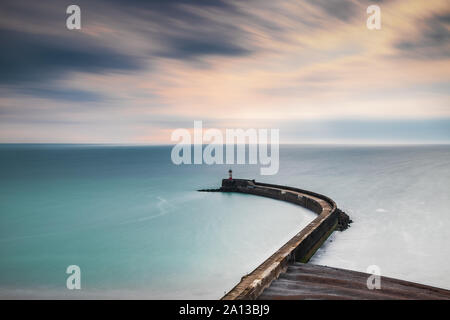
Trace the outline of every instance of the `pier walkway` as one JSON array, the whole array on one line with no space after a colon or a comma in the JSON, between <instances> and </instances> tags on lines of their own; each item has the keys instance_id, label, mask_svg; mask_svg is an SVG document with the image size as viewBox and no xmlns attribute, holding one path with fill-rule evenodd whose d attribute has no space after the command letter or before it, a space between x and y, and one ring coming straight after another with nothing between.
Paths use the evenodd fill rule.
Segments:
<instances>
[{"instance_id":1,"label":"pier walkway","mask_svg":"<svg viewBox=\"0 0 450 320\"><path fill-rule=\"evenodd\" d=\"M206 189L198 191L215 192L236 192L263 196L296 204L313 211L318 215L315 219L248 275L242 277L241 281L222 298L223 300L268 299L450 299L450 291L410 282L385 277L381 277L381 289L370 290L367 286L367 279L371 275L359 272L309 264L305 264L334 230L344 231L352 221L345 213L338 209L335 202L326 196L313 192L297 188L256 182L255 180L237 179L232 179L230 174L230 179L223 179L221 189Z\"/></svg>"},{"instance_id":2,"label":"pier walkway","mask_svg":"<svg viewBox=\"0 0 450 320\"><path fill-rule=\"evenodd\" d=\"M377 300L402 300L406 299L423 300L431 300L450 299L450 291L442 289L419 284L386 277L380 277L380 289L375 289L369 290L367 286L367 279L372 275L365 273L311 264L304 264L295 262L289 265L286 271L269 285L257 299L264 300L302 300L306 299L347 300L360 300L364 299Z\"/></svg>"}]
</instances>

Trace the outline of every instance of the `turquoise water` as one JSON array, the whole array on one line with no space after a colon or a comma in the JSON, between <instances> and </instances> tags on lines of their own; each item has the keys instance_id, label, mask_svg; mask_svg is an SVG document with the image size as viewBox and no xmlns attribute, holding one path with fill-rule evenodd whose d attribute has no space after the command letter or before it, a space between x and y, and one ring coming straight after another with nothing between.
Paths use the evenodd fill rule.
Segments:
<instances>
[{"instance_id":1,"label":"turquoise water","mask_svg":"<svg viewBox=\"0 0 450 320\"><path fill-rule=\"evenodd\" d=\"M195 192L199 188L218 187L229 166L173 165L170 159L171 147L72 145L0 145L0 298L219 298L316 216L312 212L287 203L246 195ZM354 220L353 227L342 233L336 233L316 255L312 262L363 271L370 265L377 264L384 275L450 288L450 277L447 266L450 259L449 236L450 218L449 214L450 146L368 147L332 146L282 146L280 152L280 172L273 176L259 176L259 165L232 165L235 176L300 187L323 193L333 198ZM67 290L65 269L70 265L78 265L81 269L81 290Z\"/></svg>"},{"instance_id":2,"label":"turquoise water","mask_svg":"<svg viewBox=\"0 0 450 320\"><path fill-rule=\"evenodd\" d=\"M315 215L293 205L241 195L195 192L200 188L217 187L228 168L205 166L176 166L171 163L169 147L125 147L46 145L3 145L0 149L0 229L0 291L2 297L131 298L217 298L237 283L242 275L249 272L311 220ZM81 268L82 291L70 291L66 289L66 267L73 264Z\"/></svg>"}]
</instances>

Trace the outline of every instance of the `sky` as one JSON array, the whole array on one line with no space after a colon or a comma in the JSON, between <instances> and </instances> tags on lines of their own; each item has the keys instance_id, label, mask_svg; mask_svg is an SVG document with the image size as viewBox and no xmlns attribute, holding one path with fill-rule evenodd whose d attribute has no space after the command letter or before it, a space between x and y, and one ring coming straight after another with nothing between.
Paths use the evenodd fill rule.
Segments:
<instances>
[{"instance_id":1,"label":"sky","mask_svg":"<svg viewBox=\"0 0 450 320\"><path fill-rule=\"evenodd\" d=\"M0 143L102 143L171 144L171 133L177 128L192 128L194 120L202 120L204 128L256 128L279 129L281 143L450 143L450 2L446 0L361 1L351 0L159 0L155 1L123 0L61 0L49 1L1 0L0 9ZM81 30L66 29L66 7L76 3L81 9ZM370 30L366 27L367 7L376 3L381 9L381 30Z\"/></svg>"}]
</instances>

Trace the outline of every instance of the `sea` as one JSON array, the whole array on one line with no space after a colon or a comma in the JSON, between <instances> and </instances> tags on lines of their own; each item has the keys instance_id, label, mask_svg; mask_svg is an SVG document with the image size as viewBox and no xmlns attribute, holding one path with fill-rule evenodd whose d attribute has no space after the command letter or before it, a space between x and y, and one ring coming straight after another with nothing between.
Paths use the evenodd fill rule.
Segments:
<instances>
[{"instance_id":1,"label":"sea","mask_svg":"<svg viewBox=\"0 0 450 320\"><path fill-rule=\"evenodd\" d=\"M260 175L260 165L175 165L171 160L171 146L44 144L1 144L0 149L0 299L218 299L316 217L314 213L295 205L271 199L244 194L197 192L198 189L219 187L231 167L234 177L298 187L327 195L354 220L350 228L342 232L335 232L308 262L365 272L375 265L382 275L450 289L450 145L365 146L357 145L280 145L279 173L272 175ZM72 275L70 265L79 267L80 289L71 287Z\"/></svg>"}]
</instances>

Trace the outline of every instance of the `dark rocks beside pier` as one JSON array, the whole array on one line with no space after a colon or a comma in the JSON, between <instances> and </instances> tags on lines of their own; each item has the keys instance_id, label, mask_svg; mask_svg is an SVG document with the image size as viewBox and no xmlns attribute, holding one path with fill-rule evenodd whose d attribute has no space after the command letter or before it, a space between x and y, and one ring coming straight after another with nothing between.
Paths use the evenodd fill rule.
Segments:
<instances>
[{"instance_id":1,"label":"dark rocks beside pier","mask_svg":"<svg viewBox=\"0 0 450 320\"><path fill-rule=\"evenodd\" d=\"M342 231L346 230L346 229L351 226L349 225L353 222L347 214L340 209L336 209L336 210L338 214L338 221L337 230Z\"/></svg>"}]
</instances>

